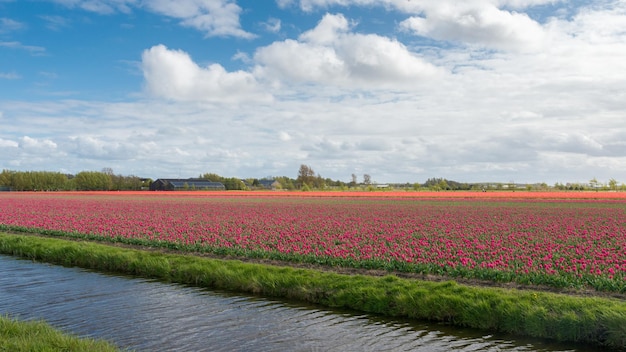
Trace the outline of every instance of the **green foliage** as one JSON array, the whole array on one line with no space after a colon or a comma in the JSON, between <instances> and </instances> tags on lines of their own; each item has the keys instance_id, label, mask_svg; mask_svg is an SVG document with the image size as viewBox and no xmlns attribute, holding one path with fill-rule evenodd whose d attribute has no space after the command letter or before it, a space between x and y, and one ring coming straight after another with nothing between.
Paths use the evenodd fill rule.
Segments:
<instances>
[{"instance_id":1,"label":"green foliage","mask_svg":"<svg viewBox=\"0 0 626 352\"><path fill-rule=\"evenodd\" d=\"M296 187L302 189L307 186L309 190L313 189L322 190L329 188L329 187L338 188L344 187L346 184L341 181L334 181L329 178L324 179L321 175L315 173L311 166L306 165L302 164L299 169L297 178L295 182Z\"/></svg>"},{"instance_id":2,"label":"green foliage","mask_svg":"<svg viewBox=\"0 0 626 352\"><path fill-rule=\"evenodd\" d=\"M120 351L115 346L105 341L88 338L81 338L58 331L42 321L21 321L5 316L0 316L0 351L12 351L16 352L25 351L37 351L94 352L107 352Z\"/></svg>"},{"instance_id":3,"label":"green foliage","mask_svg":"<svg viewBox=\"0 0 626 352\"><path fill-rule=\"evenodd\" d=\"M295 180L292 179L286 176L281 176L277 177L273 178L280 183L282 189L289 190L295 190L296 188L295 184Z\"/></svg>"},{"instance_id":4,"label":"green foliage","mask_svg":"<svg viewBox=\"0 0 626 352\"><path fill-rule=\"evenodd\" d=\"M151 182L150 180L144 181L136 176L130 176L114 175L112 174L108 176L111 178L111 190L118 191L140 190L144 188L148 189Z\"/></svg>"},{"instance_id":5,"label":"green foliage","mask_svg":"<svg viewBox=\"0 0 626 352\"><path fill-rule=\"evenodd\" d=\"M356 275L343 275L310 270L262 265L179 254L168 254L157 252L147 252L91 243L0 233L0 252L60 264L140 275L145 277L206 287L258 294L271 297L287 297L305 302L386 315L445 322L459 326L477 328L535 337L542 337L565 341L591 343L614 348L626 348L626 302L616 299L579 297L542 292L464 286L451 281L435 282L401 279L395 276L375 277Z\"/></svg>"},{"instance_id":6,"label":"green foliage","mask_svg":"<svg viewBox=\"0 0 626 352\"><path fill-rule=\"evenodd\" d=\"M229 178L225 178L222 182L224 185L226 190L246 190L247 188L243 181L240 179L233 177Z\"/></svg>"},{"instance_id":7,"label":"green foliage","mask_svg":"<svg viewBox=\"0 0 626 352\"><path fill-rule=\"evenodd\" d=\"M83 191L106 191L111 190L113 186L113 182L111 178L111 175L100 172L88 171L82 171L75 176L74 180L76 189Z\"/></svg>"},{"instance_id":8,"label":"green foliage","mask_svg":"<svg viewBox=\"0 0 626 352\"><path fill-rule=\"evenodd\" d=\"M548 286L558 289L592 289L604 292L626 293L626 281L600 277L592 274L572 275L565 274L555 275L533 272L524 274L485 268L469 269L461 266L457 267L440 266L433 264L417 264L400 261L388 261L376 259L360 260L328 256L306 255L291 253L283 253L276 251L254 250L243 249L238 247L215 247L198 244L181 244L176 242L151 240L139 238L109 237L77 233L67 233L62 231L20 227L0 224L0 230L27 233L38 233L52 236L78 238L87 240L104 241L193 252L201 252L227 256L236 256L260 259L267 259L298 263L305 263L337 267L383 270L391 272L403 272L443 276L451 278L476 279L501 283L513 282L524 285L533 286Z\"/></svg>"},{"instance_id":9,"label":"green foliage","mask_svg":"<svg viewBox=\"0 0 626 352\"><path fill-rule=\"evenodd\" d=\"M62 174L58 172L38 171L17 171L3 170L0 174L0 186L7 187L14 191L46 191L85 190L89 191L96 190L139 190L149 185L151 180L143 180L135 176L129 176L115 175L111 173L83 171L75 176Z\"/></svg>"},{"instance_id":10,"label":"green foliage","mask_svg":"<svg viewBox=\"0 0 626 352\"><path fill-rule=\"evenodd\" d=\"M199 178L214 182L219 182L223 184L226 190L246 190L247 188L245 184L241 179L234 177L223 177L217 174L213 173L206 173L202 175Z\"/></svg>"},{"instance_id":11,"label":"green foliage","mask_svg":"<svg viewBox=\"0 0 626 352\"><path fill-rule=\"evenodd\" d=\"M36 171L16 172L18 171L3 170L0 174L0 186L6 186L16 191L57 191L66 189L68 180L68 176L58 172Z\"/></svg>"},{"instance_id":12,"label":"green foliage","mask_svg":"<svg viewBox=\"0 0 626 352\"><path fill-rule=\"evenodd\" d=\"M472 189L473 185L449 180L442 178L428 178L421 186L428 189L437 191L446 190L468 190ZM416 184L416 189L418 188Z\"/></svg>"},{"instance_id":13,"label":"green foliage","mask_svg":"<svg viewBox=\"0 0 626 352\"><path fill-rule=\"evenodd\" d=\"M302 164L299 169L298 172L297 181L297 185L300 187L298 188L302 188L306 185L313 185L315 181L315 173L313 169L308 165Z\"/></svg>"}]
</instances>

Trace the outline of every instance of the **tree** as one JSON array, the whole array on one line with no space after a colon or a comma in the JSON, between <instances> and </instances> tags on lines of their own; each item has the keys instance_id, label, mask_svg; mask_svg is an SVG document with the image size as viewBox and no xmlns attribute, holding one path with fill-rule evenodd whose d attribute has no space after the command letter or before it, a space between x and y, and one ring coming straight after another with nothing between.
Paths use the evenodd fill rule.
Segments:
<instances>
[{"instance_id":1,"label":"tree","mask_svg":"<svg viewBox=\"0 0 626 352\"><path fill-rule=\"evenodd\" d=\"M15 173L5 169L0 174L0 186L11 186L11 182L12 174Z\"/></svg>"},{"instance_id":2,"label":"tree","mask_svg":"<svg viewBox=\"0 0 626 352\"><path fill-rule=\"evenodd\" d=\"M235 177L231 177L233 178L224 178L220 181L216 181L218 182L222 182L224 185L226 190L246 190L247 188L245 184L242 180Z\"/></svg>"},{"instance_id":3,"label":"tree","mask_svg":"<svg viewBox=\"0 0 626 352\"><path fill-rule=\"evenodd\" d=\"M617 190L617 186L618 182L613 178L612 177L609 181L609 187L611 190L615 190L615 191Z\"/></svg>"},{"instance_id":4,"label":"tree","mask_svg":"<svg viewBox=\"0 0 626 352\"><path fill-rule=\"evenodd\" d=\"M344 188L346 187L346 183L342 181L338 180L333 180L330 178L325 178L323 181L324 185L328 187L335 188Z\"/></svg>"},{"instance_id":5,"label":"tree","mask_svg":"<svg viewBox=\"0 0 626 352\"><path fill-rule=\"evenodd\" d=\"M313 178L313 182L312 184L314 188L323 189L325 189L327 185L325 182L325 181L320 174L317 174L317 176Z\"/></svg>"},{"instance_id":6,"label":"tree","mask_svg":"<svg viewBox=\"0 0 626 352\"><path fill-rule=\"evenodd\" d=\"M65 189L67 188L68 179L67 176L58 172L38 171L15 171L3 170L0 176L0 186L7 186L17 191L55 191Z\"/></svg>"},{"instance_id":7,"label":"tree","mask_svg":"<svg viewBox=\"0 0 626 352\"><path fill-rule=\"evenodd\" d=\"M595 177L589 181L589 183L592 189L593 189L597 190L598 184L599 184L596 178Z\"/></svg>"},{"instance_id":8,"label":"tree","mask_svg":"<svg viewBox=\"0 0 626 352\"><path fill-rule=\"evenodd\" d=\"M302 164L299 169L298 174L297 183L300 188L304 186L305 185L311 186L315 183L316 175L314 171L310 166Z\"/></svg>"},{"instance_id":9,"label":"tree","mask_svg":"<svg viewBox=\"0 0 626 352\"><path fill-rule=\"evenodd\" d=\"M371 176L368 174L364 174L363 177L363 183L366 185L370 185L371 183Z\"/></svg>"},{"instance_id":10,"label":"tree","mask_svg":"<svg viewBox=\"0 0 626 352\"><path fill-rule=\"evenodd\" d=\"M214 173L206 173L202 175L201 174L200 178L213 182L219 182L223 184L226 190L246 190L247 187L243 180L235 177L224 177ZM258 180L255 179L250 182L253 186L254 185L255 180L258 186Z\"/></svg>"},{"instance_id":11,"label":"tree","mask_svg":"<svg viewBox=\"0 0 626 352\"><path fill-rule=\"evenodd\" d=\"M74 179L75 185L77 190L92 191L107 191L112 189L113 184L110 175L100 172L87 171L83 171L78 173Z\"/></svg>"},{"instance_id":12,"label":"tree","mask_svg":"<svg viewBox=\"0 0 626 352\"><path fill-rule=\"evenodd\" d=\"M353 173L351 176L350 188L351 187L356 187L357 185L357 175Z\"/></svg>"},{"instance_id":13,"label":"tree","mask_svg":"<svg viewBox=\"0 0 626 352\"><path fill-rule=\"evenodd\" d=\"M199 178L205 179L212 182L221 182L223 181L224 177L214 173L205 173Z\"/></svg>"},{"instance_id":14,"label":"tree","mask_svg":"<svg viewBox=\"0 0 626 352\"><path fill-rule=\"evenodd\" d=\"M147 182L147 186L144 183L139 177L131 175L132 176L114 175L110 175L112 182L112 190L122 191L125 190L141 190L143 187L149 187L150 182Z\"/></svg>"},{"instance_id":15,"label":"tree","mask_svg":"<svg viewBox=\"0 0 626 352\"><path fill-rule=\"evenodd\" d=\"M281 176L277 177L273 177L274 180L279 182L281 186L280 187L281 189L290 190L295 190L297 181L293 179L286 176Z\"/></svg>"}]
</instances>

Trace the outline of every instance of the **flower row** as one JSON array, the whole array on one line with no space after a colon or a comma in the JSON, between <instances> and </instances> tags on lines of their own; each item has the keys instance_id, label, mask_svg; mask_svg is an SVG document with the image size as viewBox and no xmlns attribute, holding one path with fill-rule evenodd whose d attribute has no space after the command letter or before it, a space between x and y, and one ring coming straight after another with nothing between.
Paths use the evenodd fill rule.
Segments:
<instances>
[{"instance_id":1,"label":"flower row","mask_svg":"<svg viewBox=\"0 0 626 352\"><path fill-rule=\"evenodd\" d=\"M338 258L355 262L374 261L441 268L445 271L460 270L470 271L489 270L518 275L534 274L573 277L598 277L623 282L626 278L626 202L622 200L575 200L470 198L448 199L422 199L395 197L368 198L352 197L298 197L262 196L228 197L218 195L198 197L183 196L28 194L13 193L0 195L0 225L154 241L162 241L208 248L228 248L324 258Z\"/></svg>"}]
</instances>

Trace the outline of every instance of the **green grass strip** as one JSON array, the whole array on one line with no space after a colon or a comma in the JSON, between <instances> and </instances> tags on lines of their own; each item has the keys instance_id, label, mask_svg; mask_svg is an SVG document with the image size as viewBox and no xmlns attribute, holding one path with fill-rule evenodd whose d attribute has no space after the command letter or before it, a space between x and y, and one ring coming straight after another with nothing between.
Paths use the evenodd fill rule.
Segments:
<instances>
[{"instance_id":1,"label":"green grass strip","mask_svg":"<svg viewBox=\"0 0 626 352\"><path fill-rule=\"evenodd\" d=\"M431 263L416 264L403 261L394 260L341 258L332 256L320 256L311 254L283 253L278 251L254 250L237 247L211 246L196 243L190 244L161 240L153 240L142 238L132 238L120 236L113 237L91 234L15 226L0 224L0 231L19 233L43 235L52 237L108 243L116 243L167 249L183 252L193 252L213 254L220 256L246 257L252 259L266 259L297 263L305 263L325 266L381 270L443 276L453 278L486 280L500 283L513 282L523 285L543 285L558 288L581 289L591 289L604 292L626 293L626 281L620 277L610 278L588 273L584 273L579 276L572 273L560 273L556 275L538 272L522 273L485 268L474 268L442 266Z\"/></svg>"},{"instance_id":2,"label":"green grass strip","mask_svg":"<svg viewBox=\"0 0 626 352\"><path fill-rule=\"evenodd\" d=\"M13 318L6 316L0 316L0 351L24 352L29 351L48 352L58 351L71 352L112 352L121 350L106 341L88 338L80 338L60 331L55 329L43 321L19 321Z\"/></svg>"},{"instance_id":3,"label":"green grass strip","mask_svg":"<svg viewBox=\"0 0 626 352\"><path fill-rule=\"evenodd\" d=\"M103 245L94 243L0 233L0 253L24 257L39 261L128 274L203 287L257 294L269 297L280 297L337 308L343 308L395 317L404 317L451 323L453 325L539 338L550 338L560 341L579 342L626 350L626 302L622 300L596 297L579 297L552 293L496 288L483 288L460 285L452 281L434 282L403 279L391 275L380 277L357 275L346 275L289 267L276 267L230 260L210 259L189 255L142 251Z\"/></svg>"}]
</instances>

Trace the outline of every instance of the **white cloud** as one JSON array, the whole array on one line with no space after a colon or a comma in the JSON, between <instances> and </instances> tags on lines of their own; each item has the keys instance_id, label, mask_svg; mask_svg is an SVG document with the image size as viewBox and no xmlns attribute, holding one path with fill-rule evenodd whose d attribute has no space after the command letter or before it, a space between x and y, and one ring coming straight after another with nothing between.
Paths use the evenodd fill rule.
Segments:
<instances>
[{"instance_id":1,"label":"white cloud","mask_svg":"<svg viewBox=\"0 0 626 352\"><path fill-rule=\"evenodd\" d=\"M513 8L518 9L523 9L536 6L545 5L552 5L562 3L567 3L567 0L494 0L493 3L499 6L504 6Z\"/></svg>"},{"instance_id":2,"label":"white cloud","mask_svg":"<svg viewBox=\"0 0 626 352\"><path fill-rule=\"evenodd\" d=\"M155 13L180 20L180 24L203 32L208 36L230 36L244 38L254 38L255 35L242 29L239 19L241 9L234 0L51 0L70 8L78 8L88 11L106 15L118 12L125 13L131 13L134 8L145 8Z\"/></svg>"},{"instance_id":3,"label":"white cloud","mask_svg":"<svg viewBox=\"0 0 626 352\"><path fill-rule=\"evenodd\" d=\"M44 20L47 24L46 27L51 30L55 30L56 31L69 26L69 20L63 17L59 16L58 16L41 15L40 18Z\"/></svg>"},{"instance_id":4,"label":"white cloud","mask_svg":"<svg viewBox=\"0 0 626 352\"><path fill-rule=\"evenodd\" d=\"M372 3L372 0L364 0L366 1L360 0L300 0L300 8L304 11L311 11L317 8L327 8L333 5L343 6L347 6L351 4L355 4L362 5Z\"/></svg>"},{"instance_id":5,"label":"white cloud","mask_svg":"<svg viewBox=\"0 0 626 352\"><path fill-rule=\"evenodd\" d=\"M8 80L20 79L21 77L20 75L14 72L0 72L0 79L10 79Z\"/></svg>"},{"instance_id":6,"label":"white cloud","mask_svg":"<svg viewBox=\"0 0 626 352\"><path fill-rule=\"evenodd\" d=\"M22 23L9 18L3 18L0 18L0 33L5 33L19 30L25 27L26 26Z\"/></svg>"},{"instance_id":7,"label":"white cloud","mask_svg":"<svg viewBox=\"0 0 626 352\"><path fill-rule=\"evenodd\" d=\"M117 172L150 177L191 177L208 172L240 177L297 176L298 165L306 163L324 177L349 181L352 172L360 177L367 172L378 182L419 182L433 176L461 181L584 182L590 179L626 181L626 131L623 120L626 109L626 13L623 2L606 2L582 9L568 7L568 16L544 17L540 23L517 11L550 1L524 0L469 2L400 0L302 1L313 9L334 4L371 6L376 11L393 7L404 10L390 14L400 21L411 15L426 20L423 35L446 37L446 45L400 33L397 37L358 32L362 26L341 15L327 15L302 35L254 49L244 49L233 57L253 70L229 71L219 63L203 64L193 60L186 52L157 45L143 52L141 66L149 99L120 103L70 100L44 101L0 101L0 167L55 170L61 165L70 172L111 167ZM458 10L440 14L443 8L456 4ZM466 13L474 15L474 22L463 22ZM295 1L280 1L281 6L297 5Z\"/></svg>"},{"instance_id":8,"label":"white cloud","mask_svg":"<svg viewBox=\"0 0 626 352\"><path fill-rule=\"evenodd\" d=\"M563 31L577 39L583 40L590 43L601 44L623 44L622 40L626 35L626 3L622 2L617 2L613 5L605 8L584 8L572 18L570 22L562 21L558 23L563 29Z\"/></svg>"},{"instance_id":9,"label":"white cloud","mask_svg":"<svg viewBox=\"0 0 626 352\"><path fill-rule=\"evenodd\" d=\"M556 133L545 136L546 142L556 151L561 151L570 153L587 154L594 155L603 154L603 145L592 137L591 137L579 132L571 133L567 133L559 132L561 133Z\"/></svg>"},{"instance_id":10,"label":"white cloud","mask_svg":"<svg viewBox=\"0 0 626 352\"><path fill-rule=\"evenodd\" d=\"M79 8L84 10L101 14L111 14L116 12L129 13L131 12L131 7L137 4L139 0L52 0L52 1L63 5L70 8Z\"/></svg>"},{"instance_id":11,"label":"white cloud","mask_svg":"<svg viewBox=\"0 0 626 352\"><path fill-rule=\"evenodd\" d=\"M312 11L316 9L327 9L333 6L341 6L347 8L354 6L378 7L384 9L393 9L414 15L400 22L400 29L440 41L446 41L481 48L522 52L539 50L545 46L549 36L542 24L531 18L525 13L517 11L543 5L553 5L564 1L561 0L470 0L466 1L446 0L422 0L418 1L404 0L299 0L300 8L305 11Z\"/></svg>"},{"instance_id":12,"label":"white cloud","mask_svg":"<svg viewBox=\"0 0 626 352\"><path fill-rule=\"evenodd\" d=\"M28 136L24 136L19 140L18 144L18 148L27 153L37 155L49 155L55 152L57 145L56 143L49 139L38 139L32 138Z\"/></svg>"},{"instance_id":13,"label":"white cloud","mask_svg":"<svg viewBox=\"0 0 626 352\"><path fill-rule=\"evenodd\" d=\"M292 5L293 5L294 1L295 0L275 0L279 8L286 8Z\"/></svg>"},{"instance_id":14,"label":"white cloud","mask_svg":"<svg viewBox=\"0 0 626 352\"><path fill-rule=\"evenodd\" d=\"M205 32L207 36L231 36L245 38L252 38L256 36L243 30L240 25L239 16L241 9L234 1L230 0L150 0L143 3L144 6L157 13L182 20L180 24Z\"/></svg>"},{"instance_id":15,"label":"white cloud","mask_svg":"<svg viewBox=\"0 0 626 352\"><path fill-rule=\"evenodd\" d=\"M261 24L268 32L277 33L281 30L281 20L277 18L269 18L266 23L265 21Z\"/></svg>"},{"instance_id":16,"label":"white cloud","mask_svg":"<svg viewBox=\"0 0 626 352\"><path fill-rule=\"evenodd\" d=\"M530 18L526 14L502 10L491 4L471 2L457 2L451 4L443 2L438 6L434 6L425 10L425 15L412 17L399 23L402 28L415 32L415 34L439 40L449 41L489 48L518 51L534 51L542 48L544 44L546 33L540 24Z\"/></svg>"},{"instance_id":17,"label":"white cloud","mask_svg":"<svg viewBox=\"0 0 626 352\"><path fill-rule=\"evenodd\" d=\"M18 148L19 146L19 145L16 141L8 140L7 140L0 138L0 148L6 149L9 148Z\"/></svg>"},{"instance_id":18,"label":"white cloud","mask_svg":"<svg viewBox=\"0 0 626 352\"><path fill-rule=\"evenodd\" d=\"M454 0L421 0L417 1L413 0L299 0L300 8L305 11L312 11L319 8L325 9L334 6L341 6L345 7L354 6L362 6L391 8L410 13L419 13L426 9L443 5L444 6L459 4L476 4L480 3L487 4L492 4L500 7L504 6L517 9L522 9L535 6L552 4L564 2L566 0L468 0L461 2ZM284 0L277 3L285 2L285 6L292 4L298 0Z\"/></svg>"},{"instance_id":19,"label":"white cloud","mask_svg":"<svg viewBox=\"0 0 626 352\"><path fill-rule=\"evenodd\" d=\"M257 72L268 79L278 77L288 82L311 83L366 89L418 87L422 81L442 75L443 71L408 50L402 43L389 38L373 34L364 35L350 32L350 25L343 15L326 14L315 28L302 34L297 40L290 39L257 49L253 59L258 63Z\"/></svg>"},{"instance_id":20,"label":"white cloud","mask_svg":"<svg viewBox=\"0 0 626 352\"><path fill-rule=\"evenodd\" d=\"M92 136L77 136L73 137L70 137L66 150L69 154L77 156L81 158L85 158L101 160L132 160L140 150L142 146L126 142L121 142L109 139L110 138L104 139Z\"/></svg>"},{"instance_id":21,"label":"white cloud","mask_svg":"<svg viewBox=\"0 0 626 352\"><path fill-rule=\"evenodd\" d=\"M253 75L245 71L227 72L220 64L212 64L205 67L198 66L187 53L179 50L171 50L163 45L157 45L143 52L142 59L142 66L147 91L155 96L180 101L199 101L223 103L262 101L271 101L271 96L263 91Z\"/></svg>"},{"instance_id":22,"label":"white cloud","mask_svg":"<svg viewBox=\"0 0 626 352\"><path fill-rule=\"evenodd\" d=\"M338 15L326 14L321 20L315 28L302 34L299 39L304 42L309 42L321 45L327 45L331 44L337 40L338 35L347 33L350 28L348 21L343 15L339 14Z\"/></svg>"},{"instance_id":23,"label":"white cloud","mask_svg":"<svg viewBox=\"0 0 626 352\"><path fill-rule=\"evenodd\" d=\"M25 45L19 42L15 41L0 41L0 47L3 47L13 49L25 50L36 56L41 55L43 55L46 51L44 47L39 46Z\"/></svg>"},{"instance_id":24,"label":"white cloud","mask_svg":"<svg viewBox=\"0 0 626 352\"><path fill-rule=\"evenodd\" d=\"M279 139L282 141L288 141L292 139L292 137L288 132L284 131L280 131L279 134Z\"/></svg>"}]
</instances>

